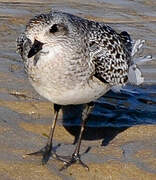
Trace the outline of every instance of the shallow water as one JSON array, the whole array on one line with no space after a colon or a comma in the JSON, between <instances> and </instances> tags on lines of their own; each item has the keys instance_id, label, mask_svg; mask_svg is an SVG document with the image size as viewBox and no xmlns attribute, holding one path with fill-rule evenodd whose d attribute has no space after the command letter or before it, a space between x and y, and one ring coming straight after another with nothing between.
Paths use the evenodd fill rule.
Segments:
<instances>
[{"instance_id":1,"label":"shallow water","mask_svg":"<svg viewBox=\"0 0 156 180\"><path fill-rule=\"evenodd\" d=\"M33 16L40 13L49 11L52 8L61 10L90 19L105 22L119 31L127 30L134 39L145 39L146 41L145 47L141 53L143 55L152 54L153 58L153 61L141 66L145 79L145 83L139 87L129 86L125 88L132 91L125 91L121 94L117 94L110 92L106 95L98 100L88 123L88 126L129 126L139 124L156 124L156 51L155 53L156 45L156 0L140 0L136 1L126 0L77 0L79 1L71 0L67 1L63 0L56 0L52 1L48 0L44 1L26 0L14 0L10 1L4 0L0 2L0 57L0 113L4 111L4 108L10 109L10 116L17 102L23 102L23 106L27 102L32 102L47 101L38 96L29 83L24 73L20 57L16 53L16 39L23 30L26 23ZM65 115L64 120L64 125L75 125L79 124L79 119L70 117ZM20 96L16 95L10 92L22 93L24 98ZM11 105L6 106L6 103L10 103L15 102ZM20 114L20 109L16 111ZM5 120L5 115L2 116ZM66 108L64 112L66 113ZM78 110L73 110L74 112Z\"/></svg>"}]
</instances>

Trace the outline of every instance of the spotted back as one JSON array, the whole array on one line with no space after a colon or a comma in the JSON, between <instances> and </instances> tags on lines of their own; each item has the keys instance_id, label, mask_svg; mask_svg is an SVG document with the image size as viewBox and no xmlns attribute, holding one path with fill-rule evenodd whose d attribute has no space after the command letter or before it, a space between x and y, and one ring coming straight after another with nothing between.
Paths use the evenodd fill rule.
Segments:
<instances>
[{"instance_id":1,"label":"spotted back","mask_svg":"<svg viewBox=\"0 0 156 180\"><path fill-rule=\"evenodd\" d=\"M127 33L121 33L121 35L114 31L113 29L106 25L102 23L97 23L93 22L91 30L89 36L90 41L89 39L90 56L91 60L95 65L95 72L94 76L101 80L101 81L105 83L109 83L111 85L123 85L127 82L128 78L128 70L131 58L131 48L130 44L127 45L127 39L131 37L126 34Z\"/></svg>"}]
</instances>

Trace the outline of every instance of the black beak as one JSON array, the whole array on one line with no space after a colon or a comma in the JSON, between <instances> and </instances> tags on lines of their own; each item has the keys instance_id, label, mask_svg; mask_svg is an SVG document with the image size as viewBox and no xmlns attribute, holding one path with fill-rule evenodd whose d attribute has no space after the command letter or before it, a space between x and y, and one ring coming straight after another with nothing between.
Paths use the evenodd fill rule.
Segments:
<instances>
[{"instance_id":1,"label":"black beak","mask_svg":"<svg viewBox=\"0 0 156 180\"><path fill-rule=\"evenodd\" d=\"M31 58L32 57L36 54L42 49L43 43L35 39L34 43L31 48L28 54L28 58Z\"/></svg>"}]
</instances>

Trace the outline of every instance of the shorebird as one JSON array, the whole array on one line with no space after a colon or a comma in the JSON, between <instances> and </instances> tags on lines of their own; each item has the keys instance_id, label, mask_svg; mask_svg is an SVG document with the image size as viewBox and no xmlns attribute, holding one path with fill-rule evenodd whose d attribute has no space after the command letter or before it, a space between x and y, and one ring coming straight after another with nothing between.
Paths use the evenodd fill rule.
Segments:
<instances>
[{"instance_id":1,"label":"shorebird","mask_svg":"<svg viewBox=\"0 0 156 180\"><path fill-rule=\"evenodd\" d=\"M50 101L54 104L54 117L46 146L40 150L36 152L27 155L42 155L42 164L46 164L50 157L50 156L62 160L62 157L56 154L53 149L53 136L59 111L62 106L80 104L84 104L84 109L82 113L82 121L80 133L75 150L69 160L63 160L65 164L62 169L64 169L77 162L88 169L88 166L81 161L80 151L81 139L86 121L93 107L93 102L102 96L112 88L119 89L127 83L141 84L144 80L138 67L137 66L137 62L143 62L152 58L149 56L136 60L133 57L142 46L145 41L138 40L133 42L129 34L125 31L119 33L107 25L102 22L96 22L81 18L77 16L68 13L57 11L52 11L46 14L40 14L31 19L27 25L24 32L17 38L17 49L23 60L24 64L25 70L32 85L39 94Z\"/></svg>"}]
</instances>

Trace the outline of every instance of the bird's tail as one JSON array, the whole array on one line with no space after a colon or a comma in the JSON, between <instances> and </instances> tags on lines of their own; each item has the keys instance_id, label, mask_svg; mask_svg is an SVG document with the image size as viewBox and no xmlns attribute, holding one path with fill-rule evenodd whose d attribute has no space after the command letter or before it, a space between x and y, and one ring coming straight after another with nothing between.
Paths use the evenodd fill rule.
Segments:
<instances>
[{"instance_id":1,"label":"bird's tail","mask_svg":"<svg viewBox=\"0 0 156 180\"><path fill-rule=\"evenodd\" d=\"M131 41L132 46L129 44L126 45L130 47L128 48L131 48L131 59L128 75L128 83L129 83L133 85L139 85L143 83L144 82L144 78L141 71L138 66L138 65L145 64L143 63L148 62L152 60L152 56L150 55L145 56L141 57L135 57L135 56L140 50L143 46L143 45L145 42L145 40L140 40L140 39L135 41ZM117 86L113 86L112 89L115 92L120 92L122 89L123 91L122 86L116 85ZM130 41L130 37L128 34L127 39L128 37L129 36L129 39Z\"/></svg>"},{"instance_id":2,"label":"bird's tail","mask_svg":"<svg viewBox=\"0 0 156 180\"><path fill-rule=\"evenodd\" d=\"M150 55L142 57L134 57L139 51L143 46L143 45L145 42L145 40L139 40L141 39L132 42L131 61L131 64L129 68L128 77L128 82L131 84L135 85L139 85L143 83L144 81L144 76L143 78L142 73L138 66L139 65L144 64L144 63L152 60L152 56Z\"/></svg>"}]
</instances>

